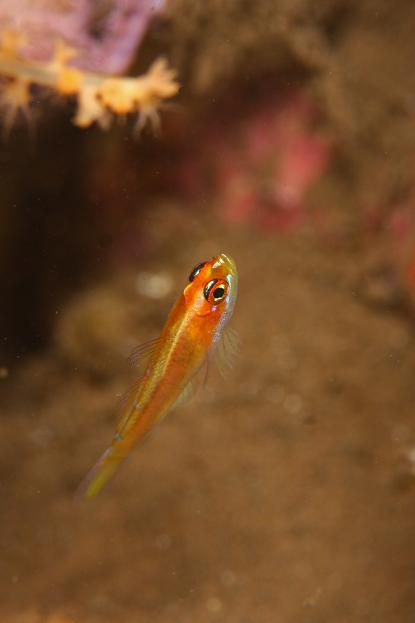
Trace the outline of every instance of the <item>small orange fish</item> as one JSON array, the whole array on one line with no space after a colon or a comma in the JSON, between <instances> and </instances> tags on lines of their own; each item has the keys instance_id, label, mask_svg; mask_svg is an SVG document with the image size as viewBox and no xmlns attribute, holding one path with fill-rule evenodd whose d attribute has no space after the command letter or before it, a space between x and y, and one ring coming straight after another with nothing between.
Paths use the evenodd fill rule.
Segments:
<instances>
[{"instance_id":1,"label":"small orange fish","mask_svg":"<svg viewBox=\"0 0 415 623\"><path fill-rule=\"evenodd\" d=\"M141 354L147 352L149 357L144 374L131 393L111 444L88 475L81 487L86 497L90 498L96 495L116 470L120 463L147 432L191 392L200 371L205 370L219 342L227 349L225 338L229 341L227 348L234 349L233 339L224 335L224 328L232 314L237 295L238 279L235 262L224 253L209 261L198 264L192 271L187 285L171 311L159 339L152 341L140 348Z\"/></svg>"}]
</instances>

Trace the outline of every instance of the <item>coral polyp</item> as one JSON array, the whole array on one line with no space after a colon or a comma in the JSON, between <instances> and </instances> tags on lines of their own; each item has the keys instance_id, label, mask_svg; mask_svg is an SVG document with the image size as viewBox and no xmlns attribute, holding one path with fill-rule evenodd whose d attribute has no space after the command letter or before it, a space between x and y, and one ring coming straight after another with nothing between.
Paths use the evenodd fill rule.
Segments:
<instances>
[{"instance_id":1,"label":"coral polyp","mask_svg":"<svg viewBox=\"0 0 415 623\"><path fill-rule=\"evenodd\" d=\"M76 111L73 121L76 126L84 128L96 122L105 130L109 127L114 117L135 114L137 118L137 128L140 129L149 121L156 130L158 125L158 109L163 101L177 94L179 87L175 73L163 57L154 61L145 74L137 77L120 77L86 71L71 64L78 52L60 40L56 44L52 58L46 62L27 60L21 52L24 43L18 34L11 32L5 32L0 42L0 76L4 77L0 89L0 103L3 110L3 123L8 129L21 111L27 117L32 101L32 90L38 87L46 89L59 96L66 97L70 96L76 99Z\"/></svg>"}]
</instances>

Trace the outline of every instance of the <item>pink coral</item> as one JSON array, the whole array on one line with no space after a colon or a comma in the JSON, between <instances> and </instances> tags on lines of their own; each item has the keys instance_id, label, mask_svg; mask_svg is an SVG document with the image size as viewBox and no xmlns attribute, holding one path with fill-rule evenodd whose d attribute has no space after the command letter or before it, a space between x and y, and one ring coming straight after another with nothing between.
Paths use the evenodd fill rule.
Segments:
<instances>
[{"instance_id":1,"label":"pink coral","mask_svg":"<svg viewBox=\"0 0 415 623\"><path fill-rule=\"evenodd\" d=\"M270 97L265 103L260 104L242 120L236 120L224 130L209 127L208 132L198 144L203 144L203 155L197 159L193 154L185 163L181 174L182 188L189 192L196 193L202 190L203 180L211 180L220 205L221 212L230 222L255 222L268 229L291 230L303 225L308 218L304 198L312 184L321 176L329 161L331 150L330 141L317 132L314 126L318 116L315 107L302 93L291 93L283 98Z\"/></svg>"}]
</instances>

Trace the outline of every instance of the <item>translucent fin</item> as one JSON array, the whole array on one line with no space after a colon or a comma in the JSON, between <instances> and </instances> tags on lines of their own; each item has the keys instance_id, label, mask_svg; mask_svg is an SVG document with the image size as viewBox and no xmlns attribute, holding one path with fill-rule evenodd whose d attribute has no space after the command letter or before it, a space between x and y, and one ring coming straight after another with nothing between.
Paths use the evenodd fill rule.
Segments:
<instances>
[{"instance_id":1,"label":"translucent fin","mask_svg":"<svg viewBox=\"0 0 415 623\"><path fill-rule=\"evenodd\" d=\"M195 394L197 387L197 379L195 378L190 381L184 388L176 400L172 405L171 410L175 409L180 406L185 402L192 396Z\"/></svg>"},{"instance_id":2,"label":"translucent fin","mask_svg":"<svg viewBox=\"0 0 415 623\"><path fill-rule=\"evenodd\" d=\"M118 420L116 428L116 435L121 435L129 419L142 383L142 375L137 379L136 379L126 394L121 397L119 402L122 410L121 415Z\"/></svg>"},{"instance_id":3,"label":"translucent fin","mask_svg":"<svg viewBox=\"0 0 415 623\"><path fill-rule=\"evenodd\" d=\"M205 387L206 383L209 365L209 359L210 358L206 357L202 364L184 388L173 404L169 410L170 411L180 406L197 393L198 390Z\"/></svg>"},{"instance_id":4,"label":"translucent fin","mask_svg":"<svg viewBox=\"0 0 415 623\"><path fill-rule=\"evenodd\" d=\"M115 472L124 457L120 454L116 454L113 446L109 446L105 451L97 462L89 472L79 487L77 493L77 497L81 497L92 498L96 496L102 488Z\"/></svg>"},{"instance_id":5,"label":"translucent fin","mask_svg":"<svg viewBox=\"0 0 415 623\"><path fill-rule=\"evenodd\" d=\"M159 343L159 336L143 343L135 347L128 358L128 362L130 366L136 369L138 368L138 372L144 373L146 367L150 359L157 347Z\"/></svg>"},{"instance_id":6,"label":"translucent fin","mask_svg":"<svg viewBox=\"0 0 415 623\"><path fill-rule=\"evenodd\" d=\"M116 432L119 434L124 427L128 419L140 388L142 381L150 360L156 349L159 343L159 338L154 338L135 347L128 358L129 365L134 368L136 377L129 389L122 395L118 398L118 411L121 411L121 415L118 421Z\"/></svg>"},{"instance_id":7,"label":"translucent fin","mask_svg":"<svg viewBox=\"0 0 415 623\"><path fill-rule=\"evenodd\" d=\"M220 341L218 344L214 358L217 367L222 377L226 379L234 366L240 349L240 340L236 331L232 329L226 329L223 333Z\"/></svg>"}]
</instances>

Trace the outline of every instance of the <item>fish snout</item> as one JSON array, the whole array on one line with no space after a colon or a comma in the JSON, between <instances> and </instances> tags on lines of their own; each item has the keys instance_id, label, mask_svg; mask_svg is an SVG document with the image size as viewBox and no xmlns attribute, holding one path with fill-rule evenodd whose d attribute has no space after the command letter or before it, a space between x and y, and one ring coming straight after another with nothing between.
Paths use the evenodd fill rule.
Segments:
<instances>
[{"instance_id":1,"label":"fish snout","mask_svg":"<svg viewBox=\"0 0 415 623\"><path fill-rule=\"evenodd\" d=\"M236 275L237 273L236 263L234 261L231 257L223 253L221 253L217 258L213 268L221 268L224 273L227 273L232 275Z\"/></svg>"}]
</instances>

